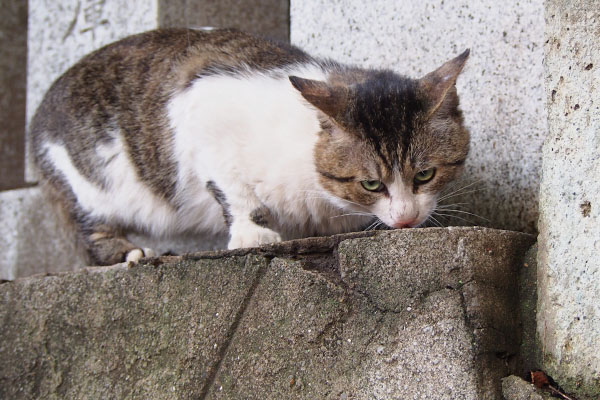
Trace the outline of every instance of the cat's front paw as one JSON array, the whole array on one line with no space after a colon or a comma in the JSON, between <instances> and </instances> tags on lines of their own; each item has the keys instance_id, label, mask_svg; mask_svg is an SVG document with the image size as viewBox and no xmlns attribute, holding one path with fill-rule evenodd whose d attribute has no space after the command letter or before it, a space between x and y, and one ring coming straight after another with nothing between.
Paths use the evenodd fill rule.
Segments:
<instances>
[{"instance_id":1,"label":"cat's front paw","mask_svg":"<svg viewBox=\"0 0 600 400\"><path fill-rule=\"evenodd\" d=\"M231 232L231 238L228 244L228 249L258 247L263 244L270 243L279 242L282 240L280 235L276 232L270 229L258 226L252 223L251 223L240 226L232 226Z\"/></svg>"},{"instance_id":2,"label":"cat's front paw","mask_svg":"<svg viewBox=\"0 0 600 400\"><path fill-rule=\"evenodd\" d=\"M156 255L155 251L149 248L137 248L128 252L126 256L126 262L138 262L141 258L148 257L155 257Z\"/></svg>"}]
</instances>

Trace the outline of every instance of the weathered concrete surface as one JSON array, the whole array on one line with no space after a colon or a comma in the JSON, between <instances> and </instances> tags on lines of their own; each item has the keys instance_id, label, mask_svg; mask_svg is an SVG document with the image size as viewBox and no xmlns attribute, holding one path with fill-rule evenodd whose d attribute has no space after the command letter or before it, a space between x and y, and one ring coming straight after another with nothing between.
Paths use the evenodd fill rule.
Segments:
<instances>
[{"instance_id":1,"label":"weathered concrete surface","mask_svg":"<svg viewBox=\"0 0 600 400\"><path fill-rule=\"evenodd\" d=\"M532 384L516 376L512 375L502 379L502 387L503 395L506 400L548 400L554 398L549 394L538 389Z\"/></svg>"},{"instance_id":2,"label":"weathered concrete surface","mask_svg":"<svg viewBox=\"0 0 600 400\"><path fill-rule=\"evenodd\" d=\"M540 370L542 368L541 343L537 334L537 306L538 302L537 289L537 261L538 245L536 244L529 249L522 261L522 267L520 268L519 287L519 301L522 331L520 355L520 360L519 364L522 370L515 372L520 376L524 376L532 371Z\"/></svg>"},{"instance_id":3,"label":"weathered concrete surface","mask_svg":"<svg viewBox=\"0 0 600 400\"><path fill-rule=\"evenodd\" d=\"M81 250L77 248L75 236L60 221L53 208L42 194L38 187L31 187L0 192L0 252L0 280L10 280L35 274L74 270L85 266L85 259Z\"/></svg>"},{"instance_id":4,"label":"weathered concrete surface","mask_svg":"<svg viewBox=\"0 0 600 400\"><path fill-rule=\"evenodd\" d=\"M442 235L434 235L425 230L395 232L392 236L381 235L366 241L358 239L345 241L339 246L340 272L344 281L375 304L377 308L395 313L414 314L416 319L413 326L403 321L403 334L409 334L395 346L392 357L403 355L404 361L383 380L385 387L393 380L400 389L387 395L401 397L410 388L409 393L426 393L431 398L470 398L469 393L478 393L473 398L500 398L499 379L507 373L506 363L512 362L508 356L517 354L520 341L520 331L518 313L518 287L516 277L521 266L521 260L531 241L524 240L516 244L513 232L475 229L447 228ZM436 386L436 377L445 373L461 377L447 393ZM405 373L414 361L418 366L418 374ZM423 303L428 304L425 312L419 312ZM498 354L507 358L499 361ZM415 375L422 379L415 381Z\"/></svg>"},{"instance_id":5,"label":"weathered concrete surface","mask_svg":"<svg viewBox=\"0 0 600 400\"><path fill-rule=\"evenodd\" d=\"M544 370L567 392L579 399L600 399L600 256L600 127L600 9L595 2L572 0L551 0L546 2L546 24L545 69L547 92L547 109L550 133L543 150L543 175L540 194L540 224L538 271L539 292L538 317L538 334L542 342Z\"/></svg>"},{"instance_id":6,"label":"weathered concrete surface","mask_svg":"<svg viewBox=\"0 0 600 400\"><path fill-rule=\"evenodd\" d=\"M389 68L414 77L420 77L468 47L472 54L457 84L467 124L472 134L471 155L467 162L464 179L454 189L470 184L465 190L466 194L448 199L449 203L468 203L463 209L488 219L483 219L460 213L444 222L455 224L467 223L535 233L538 214L538 191L541 167L541 147L547 131L544 112L543 59L544 22L542 0L514 0L498 2L483 0L423 1L401 0L373 0L368 5L358 0L291 0L291 42L313 53L358 65Z\"/></svg>"},{"instance_id":7,"label":"weathered concrete surface","mask_svg":"<svg viewBox=\"0 0 600 400\"><path fill-rule=\"evenodd\" d=\"M0 141L0 190L16 188L24 185L25 103L26 80L27 42L27 1L19 0L8 0L2 2L2 6L0 22L0 89Z\"/></svg>"},{"instance_id":8,"label":"weathered concrete surface","mask_svg":"<svg viewBox=\"0 0 600 400\"><path fill-rule=\"evenodd\" d=\"M300 240L252 249L145 260L145 264L128 268L123 265L42 278L34 277L0 285L0 398L90 398L357 399L410 399L415 398L500 399L500 378L511 372L508 366L519 348L518 308L514 306L520 258L535 239L529 235L478 228L458 228L373 232Z\"/></svg>"},{"instance_id":9,"label":"weathered concrete surface","mask_svg":"<svg viewBox=\"0 0 600 400\"><path fill-rule=\"evenodd\" d=\"M101 268L39 279L29 279L1 286L0 331L0 398L113 399L133 398L150 399L196 398L205 386L220 355L229 340L245 301L266 265L265 258L249 256L224 258L217 264L208 260L192 262L180 261L168 265Z\"/></svg>"}]
</instances>

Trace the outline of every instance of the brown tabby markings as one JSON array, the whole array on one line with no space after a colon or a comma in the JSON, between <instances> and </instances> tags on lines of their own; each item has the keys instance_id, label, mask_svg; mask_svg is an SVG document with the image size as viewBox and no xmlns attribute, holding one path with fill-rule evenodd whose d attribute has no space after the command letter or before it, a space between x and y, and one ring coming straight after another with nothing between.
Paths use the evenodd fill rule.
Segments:
<instances>
[{"instance_id":1,"label":"brown tabby markings","mask_svg":"<svg viewBox=\"0 0 600 400\"><path fill-rule=\"evenodd\" d=\"M328 83L322 83L290 77L292 83L306 99L324 113L321 117L321 130L314 154L320 182L327 190L344 199L369 206L382 196L389 196L386 190L379 192L369 192L359 183L364 180L380 180L385 184L394 180L394 171L399 171L405 184L415 193L437 193L461 172L469 147L469 133L464 127L454 82L468 56L467 51L460 56L419 80L402 77L387 71L374 71L348 70L341 74L334 74ZM427 184L419 185L414 180L416 173L432 167L436 168L435 178ZM446 81L440 81L440 74L445 74Z\"/></svg>"},{"instance_id":2,"label":"brown tabby markings","mask_svg":"<svg viewBox=\"0 0 600 400\"><path fill-rule=\"evenodd\" d=\"M212 69L224 66L234 70L236 66L248 65L253 68L274 68L310 59L296 47L268 42L235 30L223 30L208 32L180 29L163 29L132 36L97 50L84 58L55 82L40 106L32 122L32 130L45 131L51 141L63 143L77 168L86 178L102 187L106 184L96 172L102 171L103 163L96 155L96 146L114 140L107 132L108 126L123 130L129 154L139 176L158 196L172 200L175 192L178 162L172 158L173 145L165 106L172 94L189 86L199 75L211 73ZM38 135L33 138L33 147L43 165L41 145L47 140ZM72 138L83 130L90 133L84 137ZM61 111L55 108L56 103L62 105Z\"/></svg>"}]
</instances>

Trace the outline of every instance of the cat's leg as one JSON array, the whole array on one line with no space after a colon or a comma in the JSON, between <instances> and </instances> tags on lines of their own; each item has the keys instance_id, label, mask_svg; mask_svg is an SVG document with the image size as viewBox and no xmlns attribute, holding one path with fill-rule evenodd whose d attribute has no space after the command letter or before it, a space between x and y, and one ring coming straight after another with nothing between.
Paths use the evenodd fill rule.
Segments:
<instances>
[{"instance_id":1,"label":"cat's leg","mask_svg":"<svg viewBox=\"0 0 600 400\"><path fill-rule=\"evenodd\" d=\"M265 207L249 186L237 183L222 188L213 181L208 181L206 187L222 208L224 220L229 229L230 239L228 245L228 249L255 247L268 243L278 242L281 241L281 236L269 227L271 219L269 210Z\"/></svg>"},{"instance_id":2,"label":"cat's leg","mask_svg":"<svg viewBox=\"0 0 600 400\"><path fill-rule=\"evenodd\" d=\"M130 261L135 262L144 257L151 257L155 256L155 252L151 249L145 248L140 248L131 243L120 230L105 224L96 224L88 226L82 231L88 252L93 262L102 265L110 265L125 261Z\"/></svg>"}]
</instances>

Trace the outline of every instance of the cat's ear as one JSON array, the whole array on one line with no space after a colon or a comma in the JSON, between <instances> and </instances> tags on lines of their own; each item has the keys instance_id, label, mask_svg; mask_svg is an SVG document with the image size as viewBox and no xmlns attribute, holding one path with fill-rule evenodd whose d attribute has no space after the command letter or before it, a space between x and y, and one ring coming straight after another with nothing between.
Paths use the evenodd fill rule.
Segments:
<instances>
[{"instance_id":1,"label":"cat's ear","mask_svg":"<svg viewBox=\"0 0 600 400\"><path fill-rule=\"evenodd\" d=\"M419 85L421 92L426 99L428 116L432 115L441 105L449 91L455 84L458 76L462 70L470 54L470 49L468 49L455 58L445 63L440 67L434 71L429 73L419 80Z\"/></svg>"},{"instance_id":2,"label":"cat's ear","mask_svg":"<svg viewBox=\"0 0 600 400\"><path fill-rule=\"evenodd\" d=\"M330 86L325 82L301 78L296 76L290 76L289 79L291 83L301 94L308 102L329 116L335 119L339 119L347 106L349 88L338 86Z\"/></svg>"}]
</instances>

